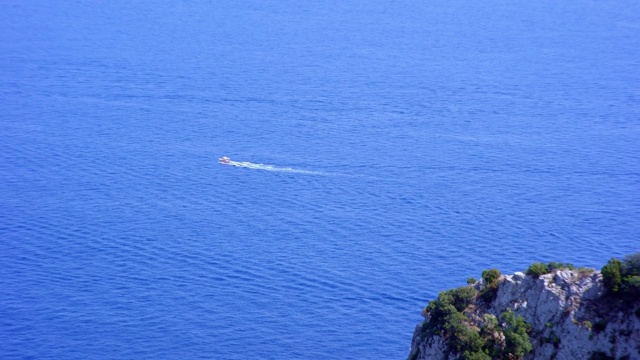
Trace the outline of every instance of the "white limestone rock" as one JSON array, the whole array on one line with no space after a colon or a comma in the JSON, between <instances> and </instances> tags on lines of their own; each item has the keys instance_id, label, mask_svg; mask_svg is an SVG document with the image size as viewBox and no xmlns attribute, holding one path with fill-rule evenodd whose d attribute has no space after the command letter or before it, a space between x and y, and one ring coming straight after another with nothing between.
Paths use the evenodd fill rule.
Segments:
<instances>
[{"instance_id":1,"label":"white limestone rock","mask_svg":"<svg viewBox=\"0 0 640 360\"><path fill-rule=\"evenodd\" d=\"M597 314L602 305L604 290L601 273L597 271L591 273L572 270L561 270L535 278L519 272L501 277L495 298L488 306L477 300L474 305L475 313L472 318L481 320L483 312L498 316L507 309L511 309L515 314L523 317L533 327L529 337L533 347L532 352L526 355L524 359L588 359L595 353L613 358L625 358L631 360L640 360L640 318L632 313ZM422 325L419 325L414 333L410 355L414 359L446 359L446 344L440 336L423 336ZM474 286L478 291L485 285L480 281Z\"/></svg>"}]
</instances>

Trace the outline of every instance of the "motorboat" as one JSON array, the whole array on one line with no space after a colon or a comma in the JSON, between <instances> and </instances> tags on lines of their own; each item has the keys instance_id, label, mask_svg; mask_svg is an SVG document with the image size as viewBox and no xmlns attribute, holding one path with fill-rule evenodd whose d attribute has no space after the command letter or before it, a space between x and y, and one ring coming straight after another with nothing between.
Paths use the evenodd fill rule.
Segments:
<instances>
[{"instance_id":1,"label":"motorboat","mask_svg":"<svg viewBox=\"0 0 640 360\"><path fill-rule=\"evenodd\" d=\"M224 156L220 158L219 157L219 162L220 164L224 164L229 165L231 163L231 159L229 157L225 156Z\"/></svg>"}]
</instances>

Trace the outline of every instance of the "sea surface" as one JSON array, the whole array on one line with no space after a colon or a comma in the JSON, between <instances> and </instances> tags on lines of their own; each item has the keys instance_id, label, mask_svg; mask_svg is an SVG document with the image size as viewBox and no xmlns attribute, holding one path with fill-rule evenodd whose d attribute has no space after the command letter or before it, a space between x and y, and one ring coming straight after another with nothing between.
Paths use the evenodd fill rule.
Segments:
<instances>
[{"instance_id":1,"label":"sea surface","mask_svg":"<svg viewBox=\"0 0 640 360\"><path fill-rule=\"evenodd\" d=\"M459 286L492 266L506 273L525 270L533 261L558 261L599 268L609 259L640 250L640 1L503 1L231 1L34 1L2 0L0 4L0 359L405 359L423 307L441 291ZM218 164L220 156L229 156L236 166Z\"/></svg>"}]
</instances>

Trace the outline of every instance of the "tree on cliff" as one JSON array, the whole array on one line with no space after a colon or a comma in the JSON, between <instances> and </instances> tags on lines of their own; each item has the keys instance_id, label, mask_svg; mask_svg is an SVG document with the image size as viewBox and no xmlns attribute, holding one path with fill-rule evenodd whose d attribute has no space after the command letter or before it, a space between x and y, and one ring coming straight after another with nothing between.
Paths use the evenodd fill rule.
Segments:
<instances>
[{"instance_id":1,"label":"tree on cliff","mask_svg":"<svg viewBox=\"0 0 640 360\"><path fill-rule=\"evenodd\" d=\"M515 316L511 309L510 309L502 314L502 317L506 324L504 327L504 333L506 344L505 352L513 356L517 359L521 359L533 349L529 339L528 333L532 327L520 316Z\"/></svg>"},{"instance_id":2,"label":"tree on cliff","mask_svg":"<svg viewBox=\"0 0 640 360\"><path fill-rule=\"evenodd\" d=\"M621 270L622 264L620 260L616 258L611 258L607 263L601 270L603 277L603 281L604 285L607 290L612 293L618 293L622 281Z\"/></svg>"},{"instance_id":3,"label":"tree on cliff","mask_svg":"<svg viewBox=\"0 0 640 360\"><path fill-rule=\"evenodd\" d=\"M634 254L625 256L624 261L614 258L610 259L602 269L603 282L606 289L610 294L630 298L638 301L637 297L640 296L640 252Z\"/></svg>"}]
</instances>

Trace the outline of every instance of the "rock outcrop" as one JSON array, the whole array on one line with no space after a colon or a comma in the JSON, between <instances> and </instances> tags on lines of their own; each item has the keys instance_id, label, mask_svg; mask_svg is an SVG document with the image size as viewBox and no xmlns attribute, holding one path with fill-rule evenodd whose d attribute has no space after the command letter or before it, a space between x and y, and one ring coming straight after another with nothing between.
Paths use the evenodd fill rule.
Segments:
<instances>
[{"instance_id":1,"label":"rock outcrop","mask_svg":"<svg viewBox=\"0 0 640 360\"><path fill-rule=\"evenodd\" d=\"M463 312L469 327L480 330L487 318L484 314L492 314L499 319L501 314L510 310L517 316L524 318L529 325L528 334L532 349L525 355L523 359L640 359L640 307L637 300L629 302L606 295L601 273L597 271L587 271L583 270L557 270L551 273L535 277L518 272L513 275L500 276L497 289L488 297L476 296ZM412 341L409 359L455 359L461 356L449 343L452 338L443 331L433 331L428 329L431 313L424 311L425 321L416 327ZM487 288L481 280L471 285L480 294Z\"/></svg>"}]
</instances>

